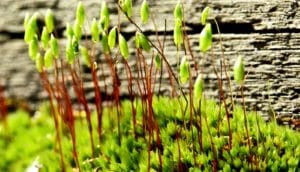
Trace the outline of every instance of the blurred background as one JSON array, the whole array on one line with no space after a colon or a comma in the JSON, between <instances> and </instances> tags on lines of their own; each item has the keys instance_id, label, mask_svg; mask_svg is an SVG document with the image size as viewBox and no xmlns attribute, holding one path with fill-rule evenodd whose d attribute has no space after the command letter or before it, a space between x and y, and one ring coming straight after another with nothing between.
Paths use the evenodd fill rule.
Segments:
<instances>
[{"instance_id":1,"label":"blurred background","mask_svg":"<svg viewBox=\"0 0 300 172\"><path fill-rule=\"evenodd\" d=\"M261 111L267 117L272 107L277 115L292 118L300 117L300 8L300 3L295 0L248 0L209 0L205 2L200 0L185 0L185 17L187 29L192 47L199 62L203 58L198 49L198 40L202 27L200 23L201 10L207 5L212 9L211 15L219 22L224 49L225 57L231 70L234 63L238 56L244 56L247 73L246 88L245 93L248 109ZM29 58L26 44L23 40L23 20L26 13L39 12L42 19L48 8L52 9L55 15L56 29L62 43L64 42L64 31L66 22L74 23L77 0L0 0L0 83L3 87L5 96L10 107L15 108L20 106L29 110L34 110L42 100L46 100L47 96L42 87L34 64ZM176 69L176 48L173 42L173 10L178 0L149 0L152 16L157 25L157 30L161 39L166 33L165 52L172 66ZM206 96L218 98L218 91L217 80L212 67L211 60L207 57L205 68ZM102 0L83 0L87 15L87 20L91 21L93 17L99 18ZM136 29L122 17L122 31L133 48L133 39ZM117 24L117 11L116 0L106 0L111 13L111 27ZM122 84L121 88L123 96L127 94L126 77L122 64L118 64L118 70ZM152 23L142 26L149 39L156 40L155 31ZM89 76L85 76L85 87L89 100L93 99L92 81ZM215 43L214 52L217 64L222 53L219 43L219 35L215 34L214 39ZM133 0L134 10L133 19L141 25L139 18L139 8L142 0ZM163 88L161 94L170 95L168 75L163 75ZM133 49L130 65L135 66ZM107 72L107 83L110 83L109 72ZM239 88L234 84L235 95ZM101 51L99 51L99 58L101 63ZM214 33L216 32L215 24L213 25ZM103 66L105 71L109 71L107 67ZM183 55L184 51L179 53Z\"/></svg>"}]
</instances>

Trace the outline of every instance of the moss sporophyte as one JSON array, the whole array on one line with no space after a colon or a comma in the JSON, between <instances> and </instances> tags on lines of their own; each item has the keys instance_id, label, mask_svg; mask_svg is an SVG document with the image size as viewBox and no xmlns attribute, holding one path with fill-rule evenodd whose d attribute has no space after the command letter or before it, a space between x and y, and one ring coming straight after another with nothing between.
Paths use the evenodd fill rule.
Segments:
<instances>
[{"instance_id":1,"label":"moss sporophyte","mask_svg":"<svg viewBox=\"0 0 300 172\"><path fill-rule=\"evenodd\" d=\"M45 14L37 13L25 16L24 23L24 40L28 45L28 55L35 64L45 90L49 98L48 111L43 111L44 121L50 118L45 114L50 114L54 123L48 129L44 123L30 124L31 128L28 132L39 130L35 137L42 137L38 134L45 135L44 131L50 132L55 131L54 138L49 142L41 143L43 147L58 150L59 158L52 160L57 154L36 150L28 151L24 149L23 156L40 156L39 162L47 172L53 165L54 171L70 171L71 167L79 171L181 171L271 171L275 169L295 171L300 167L299 134L288 129L272 124L265 123L257 113L246 111L243 89L247 80L243 56L238 57L234 65L231 77L225 55L219 25L213 16L214 8L205 7L199 19L199 46L196 50L192 49L186 25L185 4L180 0L174 5L173 16L174 25L172 45L176 51L176 56L167 54L165 47L167 36L165 32L161 38L155 22L155 15L151 9L151 2L146 0L133 4L131 0L119 0L117 4L107 4L103 0L99 13L90 19L86 17L85 1L79 2L75 12L76 18L65 25L66 45L62 46L56 31L55 12L47 10ZM218 85L219 98L218 103L207 98L205 86L208 79L205 65L207 61L212 68ZM88 100L82 70L87 67L92 79L93 98ZM231 84L232 77L241 90L242 106L238 105L238 99L234 99ZM160 96L163 76L169 80L170 96ZM2 162L11 164L14 160L8 158L12 152L8 151L0 163L0 171L10 171L10 167L4 166ZM217 69L214 49L219 44L222 51L220 62L222 67ZM117 23L111 24L110 9L112 5L117 7ZM136 30L130 39L123 26L132 25ZM144 31L144 27L153 24L156 36ZM215 36L212 26L216 26L220 42L215 45ZM128 100L122 100L123 92L122 85L127 87ZM24 114L15 117L24 120L24 126L29 125ZM8 125L15 125L15 119L12 117L8 119ZM120 76L119 66L123 66L125 77ZM177 57L177 67L168 62ZM43 14L45 22L36 22ZM53 163L60 159L59 167ZM109 72L103 70L104 66L108 66ZM15 128L17 136L23 135ZM4 145L0 138L0 149ZM17 143L12 141L11 144L17 147ZM31 161L26 160L27 165Z\"/></svg>"}]
</instances>

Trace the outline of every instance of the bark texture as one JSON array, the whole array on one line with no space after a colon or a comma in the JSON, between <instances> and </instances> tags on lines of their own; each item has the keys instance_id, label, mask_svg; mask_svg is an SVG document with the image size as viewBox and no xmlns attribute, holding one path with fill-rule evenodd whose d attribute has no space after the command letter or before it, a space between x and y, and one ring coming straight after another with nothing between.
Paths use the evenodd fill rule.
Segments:
<instances>
[{"instance_id":1,"label":"bark texture","mask_svg":"<svg viewBox=\"0 0 300 172\"><path fill-rule=\"evenodd\" d=\"M248 73L245 92L246 100L249 109L256 107L266 115L269 110L269 102L278 115L298 117L300 113L300 13L300 2L293 0L209 0L205 1L195 0L185 0L184 16L192 48L199 63L203 58L198 49L198 40L201 29L200 18L202 9L207 5L211 7L213 15L220 25L225 53L225 58L228 62L230 71L235 60L239 55L244 56L246 67ZM23 40L23 18L27 12L32 13L37 11L44 15L48 7L54 10L57 27L57 31L63 44L64 40L63 36L66 22L72 23L74 19L77 1L73 0L26 0L22 1L12 0L0 0L0 50L1 54L0 73L0 81L4 86L7 97L27 100L33 103L46 97L43 91L34 65L28 57L27 47ZM173 42L173 9L178 0L154 0L149 1L152 15L157 25L157 29L160 39L166 32L165 54L176 71L176 49ZM212 53L206 57L205 69L206 93L207 97L218 97L217 79L213 71ZM133 0L134 10L133 20L140 24L145 32L152 40L156 40L153 24L142 25L139 18L139 8L142 0ZM83 1L86 8L88 21L94 17L99 18L99 12L102 1L96 0ZM122 17L122 31L132 48L134 46L133 37L137 29ZM221 68L219 62L222 52L218 42L220 38L218 34L214 34L214 57L217 69ZM126 70L121 62L118 66L118 70L122 84L121 89L123 95L127 94ZM107 0L108 5L111 12L111 26L117 25L117 7L114 0ZM92 81L89 75L84 75L87 95L92 101L93 97ZM169 94L170 88L166 71L163 75L163 86L162 90L164 94ZM104 65L104 69L107 83L111 83L109 69ZM131 58L130 65L135 69L134 52L131 52ZM238 87L234 84L234 95L236 95ZM99 49L99 58L103 60ZM270 90L266 89L270 81ZM213 26L214 33L216 33L215 24ZM181 50L180 55L185 54ZM99 85L103 85L103 79ZM268 91L270 96L268 100ZM238 101L240 97L238 93Z\"/></svg>"}]
</instances>

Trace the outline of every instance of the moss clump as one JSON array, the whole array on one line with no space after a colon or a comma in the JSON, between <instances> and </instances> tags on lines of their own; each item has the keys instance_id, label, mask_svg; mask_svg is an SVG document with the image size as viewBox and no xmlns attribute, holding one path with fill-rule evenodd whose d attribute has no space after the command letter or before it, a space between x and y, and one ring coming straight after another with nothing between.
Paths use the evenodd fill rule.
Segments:
<instances>
[{"instance_id":1,"label":"moss clump","mask_svg":"<svg viewBox=\"0 0 300 172\"><path fill-rule=\"evenodd\" d=\"M201 109L201 115L207 118L209 127L202 123L203 150L199 144L199 138L197 127L199 127L197 120L192 124L189 123L189 112L182 114L182 106L177 99L172 99L164 97L153 97L154 114L159 126L161 146L157 145L157 132L149 143L147 130L144 130L141 124L142 118L142 106L140 100L136 100L137 116L137 129L138 137L134 139L131 116L131 106L130 101L122 101L121 130L122 140L119 146L118 141L118 134L116 124L116 109L105 108L103 116L103 139L101 144L97 143L96 156L91 158L90 146L86 144L89 139L89 134L86 129L87 123L78 115L76 122L76 130L79 159L82 171L91 171L95 169L102 171L114 170L119 171L143 171L148 169L148 162L150 162L150 169L154 171L160 170L160 157L162 161L162 171L170 171L181 168L185 171L211 171L214 163L213 150L217 153L216 165L217 170L232 171L239 171L260 170L296 171L300 164L300 134L288 128L279 126L274 123L267 123L258 115L252 112L247 113L251 143L251 158L247 143L247 139L243 124L243 110L239 107L235 108L231 119L233 140L231 150L229 150L228 128L224 108L219 106L213 101L203 101ZM0 154L1 158L0 165L0 171L24 171L38 156L42 171L59 171L59 155L53 151L55 147L55 129L50 114L48 105L43 105L33 118L21 110L9 115L8 122L9 129L5 129L1 123L0 128ZM65 162L68 171L75 166L72 156L72 145L66 128L61 133L65 135L62 140ZM213 149L208 131L208 127L212 135ZM91 117L96 124L96 113ZM195 113L195 119L199 115Z\"/></svg>"}]
</instances>

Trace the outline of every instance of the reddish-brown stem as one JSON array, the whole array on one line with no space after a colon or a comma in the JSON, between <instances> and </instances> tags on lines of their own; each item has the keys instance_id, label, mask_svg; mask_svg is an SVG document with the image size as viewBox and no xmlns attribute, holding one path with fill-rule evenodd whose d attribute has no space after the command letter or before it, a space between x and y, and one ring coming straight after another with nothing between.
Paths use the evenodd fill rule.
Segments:
<instances>
[{"instance_id":1,"label":"reddish-brown stem","mask_svg":"<svg viewBox=\"0 0 300 172\"><path fill-rule=\"evenodd\" d=\"M49 97L50 103L51 113L54 121L56 133L56 138L58 143L59 149L60 159L61 167L62 171L65 171L64 160L62 151L62 147L60 134L59 127L59 122L58 118L56 114L55 106L54 105L53 90L48 79L48 77L46 71L43 70L40 74L40 77L42 81L44 88L46 91Z\"/></svg>"},{"instance_id":2,"label":"reddish-brown stem","mask_svg":"<svg viewBox=\"0 0 300 172\"><path fill-rule=\"evenodd\" d=\"M208 122L207 117L206 115L208 114L206 114L204 115L204 119L206 124L208 133L210 140L211 144L211 148L213 155L213 171L216 172L217 172L217 163L218 163L217 159L216 150L213 140L210 130L210 128ZM205 108L205 112L206 113L206 109ZM206 101L205 99L204 101Z\"/></svg>"},{"instance_id":3,"label":"reddish-brown stem","mask_svg":"<svg viewBox=\"0 0 300 172\"><path fill-rule=\"evenodd\" d=\"M81 171L79 162L78 157L76 146L76 140L75 125L75 121L73 111L72 102L68 91L65 84L64 68L63 64L63 59L61 59L61 63L62 67L61 67L62 85L62 95L64 102L65 109L64 110L64 114L65 114L64 118L63 118L70 131L72 141L73 153L73 157L77 167L79 171Z\"/></svg>"},{"instance_id":4,"label":"reddish-brown stem","mask_svg":"<svg viewBox=\"0 0 300 172\"><path fill-rule=\"evenodd\" d=\"M98 83L97 70L95 64L94 66L95 60L95 54L94 45L93 43L92 52L92 56L91 54L92 59L90 58L91 69L91 73L94 86L95 101L97 116L98 127L97 128L99 143L100 145L102 138L101 134L102 132L102 112L103 114L102 100L101 91L100 87ZM106 88L106 83L105 86Z\"/></svg>"},{"instance_id":5,"label":"reddish-brown stem","mask_svg":"<svg viewBox=\"0 0 300 172\"><path fill-rule=\"evenodd\" d=\"M116 68L110 55L106 54L105 55L106 59L110 67L111 73L113 80L113 93L114 101L116 105L117 111L117 121L118 131L119 139L118 141L120 146L121 142L121 138L120 125L120 105L121 107L120 103L120 99L119 94L120 96L120 90L119 85L120 87L120 81L117 74Z\"/></svg>"},{"instance_id":6,"label":"reddish-brown stem","mask_svg":"<svg viewBox=\"0 0 300 172\"><path fill-rule=\"evenodd\" d=\"M7 107L4 93L4 89L2 85L0 83L0 122L2 121L4 125L5 128L9 127L7 125L7 112L8 114Z\"/></svg>"},{"instance_id":7,"label":"reddish-brown stem","mask_svg":"<svg viewBox=\"0 0 300 172\"><path fill-rule=\"evenodd\" d=\"M125 59L125 66L127 70L127 74L129 75L128 80L128 90L130 98L132 113L133 130L135 139L137 139L136 126L136 110L134 106L134 97L133 93L134 95L132 88L132 81L133 79L131 70L129 65L127 61Z\"/></svg>"},{"instance_id":8,"label":"reddish-brown stem","mask_svg":"<svg viewBox=\"0 0 300 172\"><path fill-rule=\"evenodd\" d=\"M162 157L163 153L162 149L163 150L161 142L160 133L159 127L157 121L155 123L156 136L157 138L158 154L159 162L160 166L159 167L159 171L162 171Z\"/></svg>"},{"instance_id":9,"label":"reddish-brown stem","mask_svg":"<svg viewBox=\"0 0 300 172\"><path fill-rule=\"evenodd\" d=\"M93 133L91 119L91 114L90 110L88 106L88 103L85 96L83 87L82 86L82 82L80 78L78 76L74 68L72 68L69 64L69 68L72 78L72 85L76 95L78 101L84 108L84 110L86 114L86 121L87 121L90 138L91 145L92 157L96 156L95 155L94 148Z\"/></svg>"},{"instance_id":10,"label":"reddish-brown stem","mask_svg":"<svg viewBox=\"0 0 300 172\"><path fill-rule=\"evenodd\" d=\"M246 112L246 108L244 96L244 84L243 82L241 88L241 92L243 107L244 123L246 132L247 140L247 144L249 149L250 159L250 165L252 169L252 160L251 147L251 143L249 133L248 124Z\"/></svg>"},{"instance_id":11,"label":"reddish-brown stem","mask_svg":"<svg viewBox=\"0 0 300 172\"><path fill-rule=\"evenodd\" d=\"M194 161L194 166L196 166L196 160L195 147L194 140L193 125L194 121L193 116L194 103L193 102L193 93L192 95L193 90L192 85L193 87L193 80L190 68L189 69L189 90L190 106L190 126L192 134L192 149Z\"/></svg>"}]
</instances>

